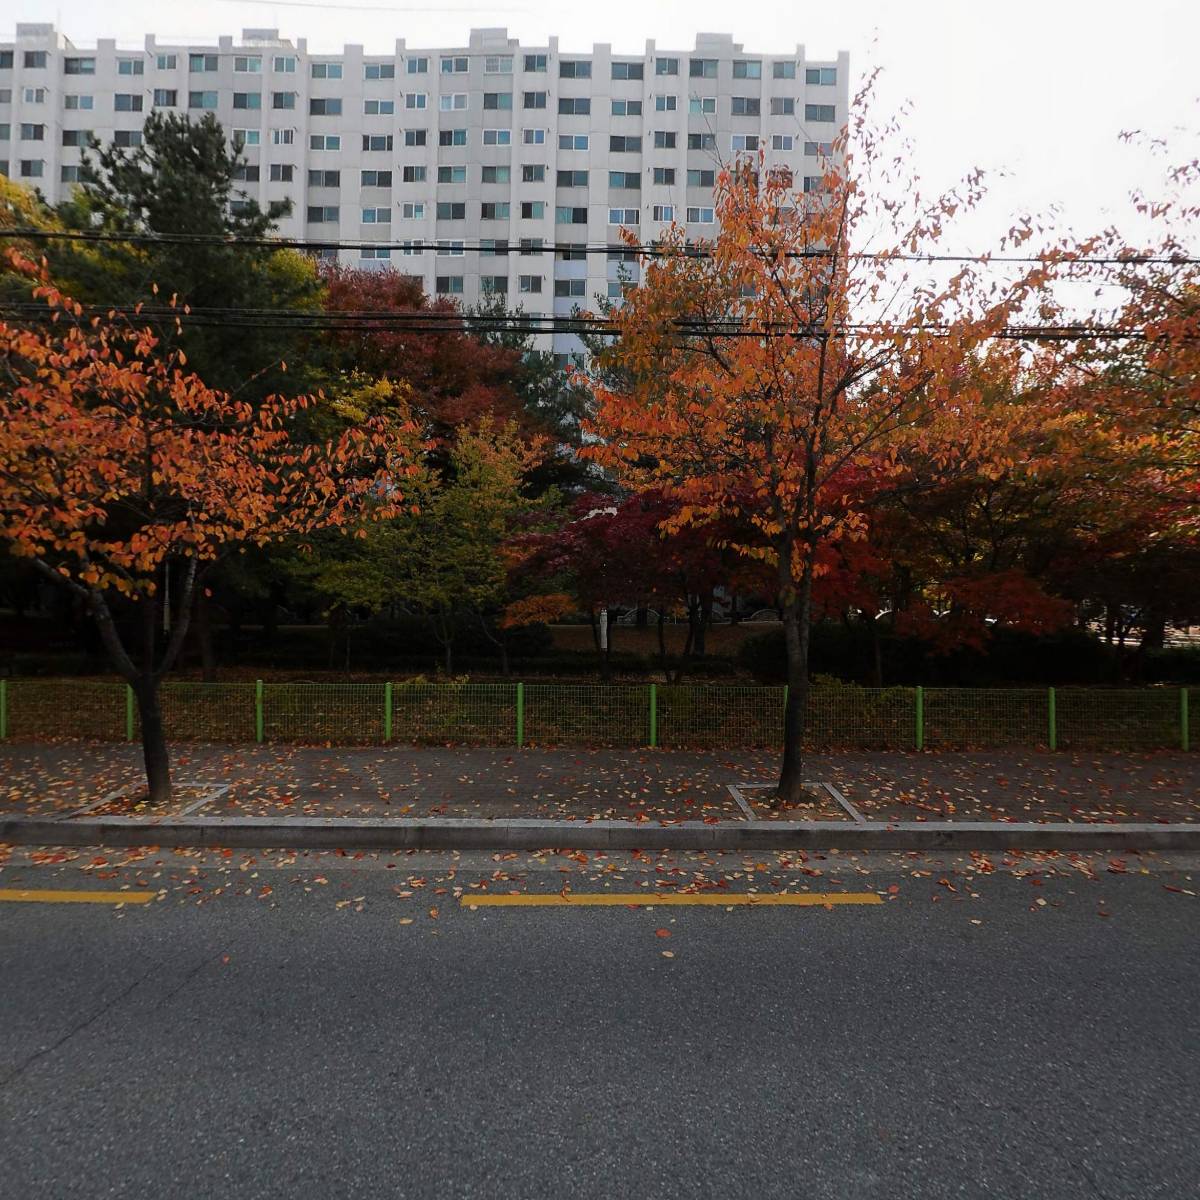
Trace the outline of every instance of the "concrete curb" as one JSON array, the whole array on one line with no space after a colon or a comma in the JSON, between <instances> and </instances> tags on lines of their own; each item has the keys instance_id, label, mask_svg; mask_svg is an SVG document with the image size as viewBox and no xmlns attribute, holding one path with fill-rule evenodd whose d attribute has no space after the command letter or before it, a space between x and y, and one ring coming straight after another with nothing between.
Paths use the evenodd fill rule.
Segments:
<instances>
[{"instance_id":1,"label":"concrete curb","mask_svg":"<svg viewBox=\"0 0 1200 1200\"><path fill-rule=\"evenodd\" d=\"M762 851L797 849L884 850L1045 850L1119 852L1141 850L1200 852L1200 823L1097 825L1066 823L1044 824L988 822L909 822L852 824L828 822L678 823L669 825L602 820L587 822L536 819L370 818L193 818L152 821L126 817L81 818L74 819L0 818L0 842L27 845L162 845L182 847L408 850L494 850L555 848Z\"/></svg>"}]
</instances>

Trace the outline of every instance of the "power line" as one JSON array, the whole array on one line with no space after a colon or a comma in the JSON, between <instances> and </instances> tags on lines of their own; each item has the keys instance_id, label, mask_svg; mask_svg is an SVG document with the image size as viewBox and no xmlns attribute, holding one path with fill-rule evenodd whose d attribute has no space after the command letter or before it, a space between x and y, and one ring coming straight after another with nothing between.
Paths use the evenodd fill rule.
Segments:
<instances>
[{"instance_id":1,"label":"power line","mask_svg":"<svg viewBox=\"0 0 1200 1200\"><path fill-rule=\"evenodd\" d=\"M252 249L295 249L304 251L380 249L406 251L414 255L431 252L447 257L458 257L460 252L478 252L497 257L517 256L532 257L545 253L602 254L658 258L671 256L710 257L713 250L702 243L684 249L682 253L654 244L544 242L534 247L506 242L499 247L493 242L466 242L461 239L379 241L371 240L309 239L208 234L121 233L108 231L65 231L18 227L0 231L0 237L25 240L144 245L187 245L241 247ZM1183 266L1200 264L1200 257L1184 255L1134 255L1067 257L1061 259L1054 255L954 254L901 254L882 251L850 251L843 256L849 259L882 262L1009 264L1013 265L1063 262L1067 265L1128 266L1151 265ZM785 258L831 258L834 253L826 248L785 251ZM453 253L446 253L452 242Z\"/></svg>"},{"instance_id":2,"label":"power line","mask_svg":"<svg viewBox=\"0 0 1200 1200\"><path fill-rule=\"evenodd\" d=\"M316 333L407 333L425 335L494 333L532 335L559 333L616 337L620 327L615 319L592 315L569 316L561 314L470 312L447 310L352 310L315 312L258 308L198 307L187 310L165 305L144 305L135 312L123 305L83 305L84 312L93 316L116 312L133 321L182 321L191 328L247 328ZM817 324L805 327L791 322L759 322L740 319L694 320L683 318L671 322L671 331L683 337L821 337L871 338L912 331L950 334L956 326L949 323L926 322L910 326L873 322L843 322L830 331ZM1006 326L982 336L988 340L1036 341L1149 340L1142 331L1114 325L1067 324L1030 324ZM39 302L9 302L2 307L23 317L50 320L56 311Z\"/></svg>"}]
</instances>

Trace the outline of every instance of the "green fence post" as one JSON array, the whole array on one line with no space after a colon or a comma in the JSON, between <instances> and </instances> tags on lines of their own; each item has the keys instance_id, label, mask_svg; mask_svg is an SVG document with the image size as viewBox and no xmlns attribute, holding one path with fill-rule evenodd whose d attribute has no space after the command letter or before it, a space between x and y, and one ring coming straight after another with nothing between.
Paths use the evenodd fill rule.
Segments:
<instances>
[{"instance_id":1,"label":"green fence post","mask_svg":"<svg viewBox=\"0 0 1200 1200\"><path fill-rule=\"evenodd\" d=\"M384 735L385 742L390 742L392 737L393 725L393 685L390 681L385 683Z\"/></svg>"},{"instance_id":2,"label":"green fence post","mask_svg":"<svg viewBox=\"0 0 1200 1200\"><path fill-rule=\"evenodd\" d=\"M1049 687L1048 692L1048 734L1049 750L1057 750L1056 691L1054 687Z\"/></svg>"},{"instance_id":3,"label":"green fence post","mask_svg":"<svg viewBox=\"0 0 1200 1200\"><path fill-rule=\"evenodd\" d=\"M516 743L518 748L523 747L525 738L525 718L524 683L519 681L516 685Z\"/></svg>"},{"instance_id":4,"label":"green fence post","mask_svg":"<svg viewBox=\"0 0 1200 1200\"><path fill-rule=\"evenodd\" d=\"M127 741L132 741L134 737L134 693L131 685L127 684L125 698L125 737Z\"/></svg>"},{"instance_id":5,"label":"green fence post","mask_svg":"<svg viewBox=\"0 0 1200 1200\"><path fill-rule=\"evenodd\" d=\"M1189 692L1187 686L1180 688L1180 749L1187 752L1190 748L1189 709ZM3 702L0 698L0 721L2 721ZM0 736L3 736L2 730Z\"/></svg>"},{"instance_id":6,"label":"green fence post","mask_svg":"<svg viewBox=\"0 0 1200 1200\"><path fill-rule=\"evenodd\" d=\"M262 679L257 679L255 687L255 737L257 743L262 743L264 739L264 708L263 699L264 691Z\"/></svg>"},{"instance_id":7,"label":"green fence post","mask_svg":"<svg viewBox=\"0 0 1200 1200\"><path fill-rule=\"evenodd\" d=\"M915 747L917 751L923 751L925 738L924 721L924 706L923 687L918 685L915 689Z\"/></svg>"},{"instance_id":8,"label":"green fence post","mask_svg":"<svg viewBox=\"0 0 1200 1200\"><path fill-rule=\"evenodd\" d=\"M6 739L8 730L7 683L6 679L0 679L0 740Z\"/></svg>"},{"instance_id":9,"label":"green fence post","mask_svg":"<svg viewBox=\"0 0 1200 1200\"><path fill-rule=\"evenodd\" d=\"M649 686L649 746L653 748L657 747L658 740L657 723L657 685L652 682Z\"/></svg>"}]
</instances>

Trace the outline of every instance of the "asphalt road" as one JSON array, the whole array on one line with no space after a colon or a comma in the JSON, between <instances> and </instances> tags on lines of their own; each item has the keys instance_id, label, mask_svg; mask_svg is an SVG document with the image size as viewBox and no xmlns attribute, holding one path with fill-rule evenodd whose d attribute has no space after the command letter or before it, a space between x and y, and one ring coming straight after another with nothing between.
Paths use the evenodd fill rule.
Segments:
<instances>
[{"instance_id":1,"label":"asphalt road","mask_svg":"<svg viewBox=\"0 0 1200 1200\"><path fill-rule=\"evenodd\" d=\"M1200 1195L1200 902L1197 864L1151 865L1148 874L1081 871L977 874L911 857L852 864L824 861L820 879L772 864L767 872L724 863L732 888L817 887L882 894L885 903L858 907L462 908L452 891L504 869L531 892L653 889L664 872L623 857L610 877L563 873L561 860L472 858L425 855L399 860L226 861L190 858L103 871L14 860L0 875L0 888L88 889L146 885L157 899L139 906L0 902L0 1198L120 1197L700 1197L1142 1197ZM690 872L702 860L682 855L672 863Z\"/></svg>"}]
</instances>

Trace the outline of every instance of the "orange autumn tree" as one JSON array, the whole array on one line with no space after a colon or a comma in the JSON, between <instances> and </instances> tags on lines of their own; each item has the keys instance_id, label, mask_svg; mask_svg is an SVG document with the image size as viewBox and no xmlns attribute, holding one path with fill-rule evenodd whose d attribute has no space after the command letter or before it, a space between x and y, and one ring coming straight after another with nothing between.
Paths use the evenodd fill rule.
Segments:
<instances>
[{"instance_id":1,"label":"orange autumn tree","mask_svg":"<svg viewBox=\"0 0 1200 1200\"><path fill-rule=\"evenodd\" d=\"M751 531L730 546L774 570L782 606L789 683L778 799L791 804L800 800L814 578L821 569L821 548L866 533L869 507L855 492L855 478L869 478L877 501L882 477L897 486L916 486L915 463L938 475L1004 469L1007 433L994 415L980 406L981 390L968 367L975 353L1048 283L1049 267L1040 262L1021 274L994 274L983 263L920 273L908 259L936 252L951 218L980 201L983 181L974 173L957 189L927 199L906 172L906 147L890 153L896 126L875 130L866 122L865 88L820 175L799 187L786 169L768 169L763 157L736 160L719 173L715 201L720 230L713 241L694 243L673 225L643 260L643 278L613 315L615 337L591 369L596 411L588 453L635 487L660 487L678 504L675 527L728 521ZM1024 222L1005 241L1013 247L1034 234L1033 222Z\"/></svg>"},{"instance_id":2,"label":"orange autumn tree","mask_svg":"<svg viewBox=\"0 0 1200 1200\"><path fill-rule=\"evenodd\" d=\"M42 573L86 602L113 668L128 682L136 695L150 801L168 801L172 783L158 688L186 638L198 568L231 548L256 545L393 512L413 462L410 430L374 424L357 425L331 444L297 446L289 434L290 422L312 400L270 397L254 406L207 387L155 333L115 317L85 319L81 307L50 284L44 271L10 249L3 260L10 273L25 277L46 307L45 321L0 325L0 537ZM114 609L113 596L126 597L137 614L137 633L130 639ZM175 594L169 635L159 636L168 576Z\"/></svg>"}]
</instances>

